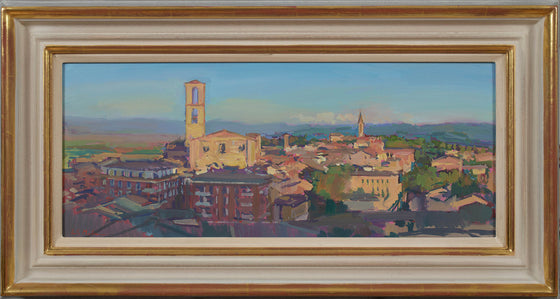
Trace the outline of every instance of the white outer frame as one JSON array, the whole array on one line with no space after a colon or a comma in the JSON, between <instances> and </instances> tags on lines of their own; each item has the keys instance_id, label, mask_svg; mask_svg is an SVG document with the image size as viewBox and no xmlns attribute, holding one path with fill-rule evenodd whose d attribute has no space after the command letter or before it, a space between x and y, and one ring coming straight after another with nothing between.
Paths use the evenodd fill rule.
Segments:
<instances>
[{"instance_id":1,"label":"white outer frame","mask_svg":"<svg viewBox=\"0 0 560 299\"><path fill-rule=\"evenodd\" d=\"M427 26L411 25L415 20L399 21L399 29L392 26L393 32L372 30L383 21L353 20L316 20L309 23L304 20L296 25L294 20L270 21L270 26L242 26L244 21L233 24L222 19L212 26L203 26L208 30L196 40L188 40L190 26L178 27L178 21L140 21L129 27L126 20L96 22L92 20L69 21L53 20L16 21L17 84L16 99L16 228L16 283L29 282L101 282L224 283L228 284L259 283L396 283L450 283L543 284L543 192L542 154L543 126L543 102L528 99L543 99L542 84L533 84L543 81L542 20L513 21L509 19L487 21L473 20L446 20L446 27L441 29L441 23L431 20L419 21ZM43 113L42 70L42 50L46 45L123 44L202 44L206 45L221 44L286 44L387 44L391 43L448 44L510 44L516 46L515 63L516 159L515 255L474 257L454 256L363 256L299 257L218 256L214 257L159 257L43 256L42 228L43 206L32 202L29 198L41 199L43 195L42 164L43 143L41 130ZM329 33L322 33L321 26L339 24L353 21L352 36L341 27L331 26ZM498 29L488 27L488 22L500 25ZM266 28L276 33L272 38Z\"/></svg>"}]
</instances>

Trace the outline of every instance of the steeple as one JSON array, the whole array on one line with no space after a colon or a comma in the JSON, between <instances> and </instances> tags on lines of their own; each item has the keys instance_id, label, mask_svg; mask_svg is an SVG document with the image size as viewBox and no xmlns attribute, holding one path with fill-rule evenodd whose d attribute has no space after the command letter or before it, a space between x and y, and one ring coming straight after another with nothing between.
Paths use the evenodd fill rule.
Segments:
<instances>
[{"instance_id":1,"label":"steeple","mask_svg":"<svg viewBox=\"0 0 560 299\"><path fill-rule=\"evenodd\" d=\"M189 146L191 140L200 137L205 136L205 83L195 80L185 83L185 96L186 94L185 103L185 145Z\"/></svg>"},{"instance_id":2,"label":"steeple","mask_svg":"<svg viewBox=\"0 0 560 299\"><path fill-rule=\"evenodd\" d=\"M365 136L364 131L364 122L361 111L360 112L358 122L358 128L359 132L358 133L358 137L363 137Z\"/></svg>"}]
</instances>

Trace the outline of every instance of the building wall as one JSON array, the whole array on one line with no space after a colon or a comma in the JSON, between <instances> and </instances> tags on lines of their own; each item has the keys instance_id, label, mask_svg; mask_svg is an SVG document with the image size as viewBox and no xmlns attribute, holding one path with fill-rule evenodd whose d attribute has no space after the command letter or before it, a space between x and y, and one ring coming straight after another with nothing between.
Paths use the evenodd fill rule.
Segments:
<instances>
[{"instance_id":1,"label":"building wall","mask_svg":"<svg viewBox=\"0 0 560 299\"><path fill-rule=\"evenodd\" d=\"M230 136L222 136L218 137L208 136L204 138L192 140L190 150L189 159L192 169L202 170L207 168L208 165L216 164L220 167L225 166L229 166L243 168L254 165L258 157L260 150L260 146L256 139L233 134Z\"/></svg>"},{"instance_id":2,"label":"building wall","mask_svg":"<svg viewBox=\"0 0 560 299\"><path fill-rule=\"evenodd\" d=\"M157 180L147 180L143 179L118 176L103 176L101 190L102 191L108 194L109 198L114 198L128 194L141 195L153 201L161 201L166 200L171 201L175 201L177 195L184 194L184 178L177 175L172 176Z\"/></svg>"},{"instance_id":3,"label":"building wall","mask_svg":"<svg viewBox=\"0 0 560 299\"><path fill-rule=\"evenodd\" d=\"M188 195L190 207L200 216L202 220L214 222L253 221L262 220L265 216L268 206L268 195L265 185L249 185L206 183L199 183L193 182L190 187Z\"/></svg>"},{"instance_id":4,"label":"building wall","mask_svg":"<svg viewBox=\"0 0 560 299\"><path fill-rule=\"evenodd\" d=\"M255 142L250 142L248 148L248 156L252 161L254 156L254 162L261 156L261 153L262 137L260 134L256 133L248 133L246 136L255 140Z\"/></svg>"},{"instance_id":5,"label":"building wall","mask_svg":"<svg viewBox=\"0 0 560 299\"><path fill-rule=\"evenodd\" d=\"M306 218L301 220L306 220L307 218L309 207L309 201L306 201L294 207L287 205L275 205L274 207L275 221L290 221L299 220L302 218Z\"/></svg>"},{"instance_id":6,"label":"building wall","mask_svg":"<svg viewBox=\"0 0 560 299\"><path fill-rule=\"evenodd\" d=\"M350 191L356 191L361 187L365 193L371 193L380 198L386 198L385 201L387 207L391 206L394 202L398 200L399 195L402 191L402 185L399 181L399 177L395 174L396 175L352 175L350 179Z\"/></svg>"},{"instance_id":7,"label":"building wall","mask_svg":"<svg viewBox=\"0 0 560 299\"><path fill-rule=\"evenodd\" d=\"M192 139L201 137L205 135L205 84L197 81L192 81L185 84L186 100L185 104L186 108L185 139L185 145L189 146L191 138ZM198 89L198 104L193 104L193 91L194 87ZM198 118L197 123L193 123L193 117L192 113L195 108L198 112Z\"/></svg>"}]
</instances>

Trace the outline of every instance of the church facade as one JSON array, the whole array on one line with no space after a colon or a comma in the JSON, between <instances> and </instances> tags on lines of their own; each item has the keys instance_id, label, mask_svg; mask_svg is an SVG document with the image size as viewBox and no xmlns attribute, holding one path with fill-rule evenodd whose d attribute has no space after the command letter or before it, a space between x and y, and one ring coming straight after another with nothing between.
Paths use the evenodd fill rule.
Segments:
<instances>
[{"instance_id":1,"label":"church facade","mask_svg":"<svg viewBox=\"0 0 560 299\"><path fill-rule=\"evenodd\" d=\"M205 118L205 84L197 80L194 80L189 82L185 83L186 99L185 108L186 113L185 136L185 144L189 149L189 161L190 169L203 172L211 168L217 169L222 168L227 166L231 167L244 168L254 165L261 153L261 134L249 133L246 136L225 130L223 130L206 135Z\"/></svg>"}]
</instances>

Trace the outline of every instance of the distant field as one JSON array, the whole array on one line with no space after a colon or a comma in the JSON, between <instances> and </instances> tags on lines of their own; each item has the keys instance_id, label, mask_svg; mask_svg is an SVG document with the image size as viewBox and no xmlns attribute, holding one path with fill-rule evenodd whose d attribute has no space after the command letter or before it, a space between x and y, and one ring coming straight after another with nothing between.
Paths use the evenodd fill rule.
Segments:
<instances>
[{"instance_id":1,"label":"distant field","mask_svg":"<svg viewBox=\"0 0 560 299\"><path fill-rule=\"evenodd\" d=\"M173 135L151 134L140 135L142 134L81 134L79 135L65 134L64 139L64 157L89 157L92 155L107 152L111 152L131 154L161 154L164 144L179 138L181 136Z\"/></svg>"},{"instance_id":2,"label":"distant field","mask_svg":"<svg viewBox=\"0 0 560 299\"><path fill-rule=\"evenodd\" d=\"M103 146L114 149L117 148L129 148L144 149L165 144L166 143L182 137L177 135L149 134L81 134L79 135L65 134L64 139L64 144L66 147L85 148L91 148L102 149Z\"/></svg>"}]
</instances>

